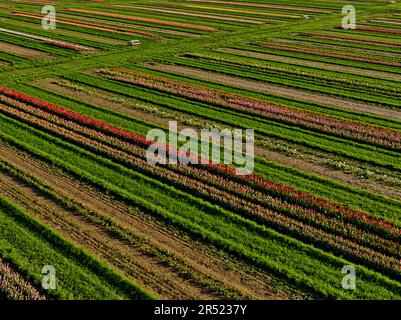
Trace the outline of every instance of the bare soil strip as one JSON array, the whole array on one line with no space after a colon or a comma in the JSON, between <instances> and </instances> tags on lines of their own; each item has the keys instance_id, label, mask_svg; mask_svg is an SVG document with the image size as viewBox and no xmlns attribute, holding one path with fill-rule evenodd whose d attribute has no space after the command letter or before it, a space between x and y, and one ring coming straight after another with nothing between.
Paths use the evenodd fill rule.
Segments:
<instances>
[{"instance_id":1,"label":"bare soil strip","mask_svg":"<svg viewBox=\"0 0 401 320\"><path fill-rule=\"evenodd\" d=\"M306 161L301 158L295 158L263 147L255 146L255 154L266 159L291 167L316 174L320 176L332 179L339 182L351 185L358 188L364 189L377 194L381 194L390 197L401 200L401 189L392 187L376 181L370 180L368 181L359 179L353 175L342 172L317 163ZM52 79L42 79L35 81L38 85L44 88L63 95L70 96L82 101L108 108L117 112L150 122L163 127L168 127L168 122L176 119L157 116L140 110L123 106L121 103L113 102L102 97L98 93L94 92L90 95L51 83ZM187 125L179 125L178 130L190 127ZM200 130L200 128L193 127L194 130Z\"/></svg>"},{"instance_id":2,"label":"bare soil strip","mask_svg":"<svg viewBox=\"0 0 401 320\"><path fill-rule=\"evenodd\" d=\"M287 87L249 80L235 76L225 75L217 72L205 71L189 67L166 65L152 65L151 68L163 71L171 72L194 77L203 80L217 82L254 91L258 91L301 101L316 103L333 107L338 107L356 111L365 112L379 116L393 118L399 120L401 119L401 112L399 111L375 106L334 97L322 94L316 94L306 90L289 88Z\"/></svg>"},{"instance_id":3,"label":"bare soil strip","mask_svg":"<svg viewBox=\"0 0 401 320\"><path fill-rule=\"evenodd\" d=\"M87 186L73 178L57 173L43 162L21 153L3 144L0 144L0 157L54 189L64 197L80 204L86 209L112 219L122 227L146 244L148 252L141 246L136 246L111 236L100 226L64 208L47 197L37 193L28 186L24 186L14 178L3 174L1 178L2 184L1 192L28 209L67 237L83 246L120 270L148 289L167 299L197 298L202 299L220 299L225 297L217 290L212 290L218 286L227 292L247 298L264 299L280 299L295 298L292 292L278 293L273 282L268 275L252 269L237 261L232 261L218 256L205 246L187 239L183 240L176 234L147 216L132 210L124 204L105 195ZM168 265L157 255L149 255L148 251L155 248L172 254L196 275L189 279L187 274ZM204 280L216 286L206 287L199 282ZM23 198L27 200L29 204L24 204Z\"/></svg>"},{"instance_id":4,"label":"bare soil strip","mask_svg":"<svg viewBox=\"0 0 401 320\"><path fill-rule=\"evenodd\" d=\"M16 45L9 43L0 41L0 51L11 54L26 58L33 59L47 59L52 58L52 55L48 54L48 53L33 49L27 48L22 46Z\"/></svg>"},{"instance_id":5,"label":"bare soil strip","mask_svg":"<svg viewBox=\"0 0 401 320\"><path fill-rule=\"evenodd\" d=\"M380 71L348 66L339 65L315 61L303 59L296 58L256 52L237 49L226 48L222 48L217 50L219 52L228 53L246 57L248 57L286 63L310 67L317 68L325 70L336 71L346 73L353 73L353 74L384 79L392 80L401 81L401 75L397 74Z\"/></svg>"}]
</instances>

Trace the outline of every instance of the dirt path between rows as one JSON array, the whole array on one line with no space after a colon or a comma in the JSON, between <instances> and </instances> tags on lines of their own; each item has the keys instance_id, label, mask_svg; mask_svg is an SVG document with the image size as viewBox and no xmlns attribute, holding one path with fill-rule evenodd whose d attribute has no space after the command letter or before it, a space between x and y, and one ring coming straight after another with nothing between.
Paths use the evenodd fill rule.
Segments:
<instances>
[{"instance_id":1,"label":"dirt path between rows","mask_svg":"<svg viewBox=\"0 0 401 320\"><path fill-rule=\"evenodd\" d=\"M297 169L309 172L327 178L375 193L387 196L396 199L401 200L401 189L389 186L373 180L363 180L356 177L354 175L345 173L338 170L331 169L323 165L302 160L301 158L296 158L259 146L255 146L255 155L266 159L275 162ZM150 122L163 127L168 127L169 122L176 119L157 116L153 114L146 113L133 108L126 107L119 103L113 102L99 96L95 93L90 95L51 83L51 79L42 79L35 81L38 85L44 88L63 95L70 96L80 100L107 108L117 112ZM178 130L190 127L187 125L182 125L178 124ZM200 130L199 128L193 127L194 130Z\"/></svg>"},{"instance_id":2,"label":"dirt path between rows","mask_svg":"<svg viewBox=\"0 0 401 320\"><path fill-rule=\"evenodd\" d=\"M40 51L38 50L27 48L22 46L16 45L9 43L0 41L0 51L22 57L32 59L49 59L53 57L53 56L45 52Z\"/></svg>"},{"instance_id":3,"label":"dirt path between rows","mask_svg":"<svg viewBox=\"0 0 401 320\"><path fill-rule=\"evenodd\" d=\"M276 85L244 79L236 76L226 75L220 73L200 70L189 67L166 65L147 65L148 67L159 70L176 73L197 78L201 80L217 82L249 90L262 92L280 96L293 99L300 101L316 103L333 107L338 107L356 111L360 111L365 112L379 116L393 118L401 121L401 113L400 111L369 105L365 103L360 103L321 94L315 94L306 90L289 88L282 86Z\"/></svg>"},{"instance_id":4,"label":"dirt path between rows","mask_svg":"<svg viewBox=\"0 0 401 320\"><path fill-rule=\"evenodd\" d=\"M72 178L56 173L42 162L25 155L7 146L0 144L0 158L1 158L49 185L65 197L78 202L87 209L97 212L106 217L110 217L126 230L140 238L152 248L159 248L174 255L196 274L196 279L187 278L171 268L165 265L156 257L150 257L140 250L111 237L102 229L79 216L58 209L51 211L60 215L56 221L62 218L72 225L67 231L60 227L58 231L65 233L66 237L71 237L74 230L79 230L82 234L73 239L83 246L96 253L129 275L131 270L131 277L140 284L158 294L163 298L172 299L194 298L201 299L219 299L223 297L221 292L210 292L210 288L206 288L198 283L201 279L214 283L228 292L235 293L247 298L260 299L285 299L290 297L294 298L293 294L276 292L273 280L267 275L250 268L238 261L230 261L215 254L202 245L188 240L184 240L176 234L144 214L133 212L123 203L116 201ZM27 199L38 199L25 188L18 194L27 195ZM119 253L119 259L115 260L105 253ZM53 205L46 197L41 204L49 206ZM81 239L83 234L91 237L92 241ZM15 196L13 201L18 201L22 196ZM122 265L117 263L119 260L126 261ZM99 252L105 246L104 252ZM48 212L47 208L41 212Z\"/></svg>"}]
</instances>

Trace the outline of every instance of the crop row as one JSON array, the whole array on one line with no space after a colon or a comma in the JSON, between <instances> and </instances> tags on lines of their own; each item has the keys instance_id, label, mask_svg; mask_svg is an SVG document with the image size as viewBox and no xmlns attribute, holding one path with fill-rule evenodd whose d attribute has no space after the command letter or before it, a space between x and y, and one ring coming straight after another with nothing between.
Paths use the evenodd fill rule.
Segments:
<instances>
[{"instance_id":1,"label":"crop row","mask_svg":"<svg viewBox=\"0 0 401 320\"><path fill-rule=\"evenodd\" d=\"M354 75L340 74L336 72L325 71L320 69L316 70L307 67L297 66L281 63L273 63L269 61L256 59L250 59L240 55L235 56L224 54L224 48L223 53L217 54L203 53L186 54L182 57L215 63L221 66L227 65L242 69L249 72L251 70L258 73L269 73L269 79L275 75L279 75L276 81L268 81L285 85L291 83L285 81L282 76L297 80L297 82L306 82L308 86L298 86L304 88L312 87L312 84L319 84L320 90L324 92L324 87L328 86L338 88L350 88L356 91L363 92L376 92L389 95L400 96L400 86L392 82L383 81L376 79L368 79ZM247 51L242 53L247 56ZM297 87L295 84L293 87Z\"/></svg>"},{"instance_id":2,"label":"crop row","mask_svg":"<svg viewBox=\"0 0 401 320\"><path fill-rule=\"evenodd\" d=\"M304 238L318 245L346 255L353 259L364 262L377 268L379 265L387 271L399 268L399 261L383 255L337 236L328 234L314 227L292 219L296 218L308 222L355 239L368 244L385 252L391 252L397 256L399 255L397 244L377 237L366 232L362 232L351 225L344 224L336 219L327 217L323 214L285 203L279 200L268 197L259 192L260 199L264 206L253 203L248 199L242 199L237 195L230 194L224 191L216 189L216 186L222 186L234 193L242 186L220 177L214 177L204 173L200 170L185 166L177 169L181 175L159 167L155 167L147 163L142 152L142 159L137 158L138 151L134 152L134 157L128 153L120 150L116 150L115 146L124 145L122 141L116 141L109 137L100 135L85 128L79 128L79 125L59 119L53 115L36 113L43 120L39 120L16 112L7 112L29 123L46 129L54 134L58 134L89 149L99 152L126 164L129 168L133 166L138 170L156 177L185 189L191 189L195 193L237 212L250 214L256 216L261 217L263 221L281 230L285 229L291 234L300 238ZM99 140L108 141L114 148L105 145L92 140L88 140L87 135L92 135ZM60 123L66 127L72 128L75 132L47 123L47 119ZM24 108L31 113L36 112L27 106L19 104L19 108ZM188 176L197 176L198 182L194 183ZM134 146L126 145L126 150L135 150ZM255 196L249 187L248 194ZM199 182L200 177L204 179L205 184ZM282 212L272 211L266 207L281 211ZM186 174L186 178L181 176Z\"/></svg>"},{"instance_id":3,"label":"crop row","mask_svg":"<svg viewBox=\"0 0 401 320\"><path fill-rule=\"evenodd\" d=\"M298 51L283 50L278 48L270 48L263 46L256 42L250 42L247 44L238 44L230 46L230 48L240 49L245 50L263 53L273 54L278 56L291 57L308 60L328 63L337 64L342 66L355 67L362 68L370 70L377 70L399 74L400 74L399 67L382 64L360 61L349 59L345 59L341 57L328 56L317 54ZM335 53L335 50L330 51Z\"/></svg>"},{"instance_id":4,"label":"crop row","mask_svg":"<svg viewBox=\"0 0 401 320\"><path fill-rule=\"evenodd\" d=\"M236 110L254 114L267 118L293 124L307 128L326 132L359 141L389 148L397 150L401 150L401 134L399 131L387 128L373 126L352 121L343 120L317 113L274 104L259 100L245 97L203 87L189 84L167 78L134 71L111 68L98 70L98 74L103 77L149 88L182 96L211 104L225 107Z\"/></svg>"},{"instance_id":5,"label":"crop row","mask_svg":"<svg viewBox=\"0 0 401 320\"><path fill-rule=\"evenodd\" d=\"M284 104L300 106L326 114L330 108L330 114L337 115L358 121L365 122L370 115L362 114L358 106L355 111L342 106L341 101L326 104L324 100L319 104L318 95L333 96L337 99L351 99L359 104L364 103L387 106L393 108L399 108L398 101L400 93L398 82L392 81L393 87L389 89L390 81L382 79L375 82L362 80L357 77L345 77L349 80L343 82L337 81L338 77L334 76L328 71L326 76L323 70L319 76L314 77L314 71L308 72L311 68L302 68L301 72L294 70L288 71L277 63L256 67L253 60L240 58L240 62L220 62L218 58L199 58L197 54L186 54L178 58L160 58L156 60L166 64L173 63L181 67L180 74L193 77L191 68L197 68L196 72L208 71L216 73L216 81L211 76L209 82L224 83L225 79L219 79L219 73L242 78L247 82L240 85L254 95L265 96L275 94L274 87L263 94L261 89L257 87L252 88L251 81L263 82L262 85L277 84L281 90L287 87L304 90L312 92L311 102L304 102L291 99L293 95L299 95L303 92L295 93L288 93L289 97L285 98L286 94L278 94L278 99L285 100ZM151 67L155 69L169 68L164 65ZM383 119L380 126L388 127L387 121ZM227 76L227 84L233 81ZM377 120L369 119L373 123L377 123ZM307 76L303 76L302 72L307 72ZM335 108L336 104L342 108ZM376 111L380 110L378 106Z\"/></svg>"}]
</instances>

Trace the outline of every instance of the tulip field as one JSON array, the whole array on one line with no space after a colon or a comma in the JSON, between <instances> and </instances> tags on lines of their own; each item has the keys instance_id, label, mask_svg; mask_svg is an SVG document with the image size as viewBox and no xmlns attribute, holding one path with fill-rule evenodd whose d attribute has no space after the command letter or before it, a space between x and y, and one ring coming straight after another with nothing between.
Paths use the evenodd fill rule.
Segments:
<instances>
[{"instance_id":1,"label":"tulip field","mask_svg":"<svg viewBox=\"0 0 401 320\"><path fill-rule=\"evenodd\" d=\"M327 0L235 0L55 1L0 1L0 300L150 300L230 300L401 299L401 28L401 4L385 0L357 1ZM254 165L252 174L240 175L230 163L213 163L206 154L176 153L197 163L151 163L147 155L154 142L146 136L155 129L168 134L171 121L178 122L178 128L197 133L205 129L254 129ZM342 8L349 4L356 8L356 28L344 28ZM55 8L55 28L43 28L44 5ZM171 139L161 146L164 151L177 152L178 147ZM351 268L353 285L347 287Z\"/></svg>"}]
</instances>

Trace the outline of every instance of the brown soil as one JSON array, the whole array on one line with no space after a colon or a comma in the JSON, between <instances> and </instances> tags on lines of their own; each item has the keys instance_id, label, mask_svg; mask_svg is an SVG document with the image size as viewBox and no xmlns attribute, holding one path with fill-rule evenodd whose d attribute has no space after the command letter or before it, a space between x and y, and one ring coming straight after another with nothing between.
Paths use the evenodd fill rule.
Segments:
<instances>
[{"instance_id":1,"label":"brown soil","mask_svg":"<svg viewBox=\"0 0 401 320\"><path fill-rule=\"evenodd\" d=\"M276 299L299 298L289 291L284 293L277 292L276 286L268 275L250 268L238 261L232 261L218 256L205 246L183 238L140 212L134 212L124 204L108 197L76 180L56 172L42 162L19 152L3 144L0 144L0 157L10 163L55 189L59 194L68 199L72 199L87 209L113 219L123 229L141 240L145 247L134 245L113 237L101 226L97 225L78 214L65 209L49 197L41 195L12 177L2 174L0 192L42 219L67 237L100 257L148 289L158 294L161 298L170 299L196 298L201 299L220 299L225 297L217 288L223 288L225 292L253 299ZM168 265L157 255L149 255L149 250L156 249L171 253L191 271L192 277ZM213 285L204 286L205 281Z\"/></svg>"},{"instance_id":2,"label":"brown soil","mask_svg":"<svg viewBox=\"0 0 401 320\"><path fill-rule=\"evenodd\" d=\"M220 73L200 70L188 67L168 65L161 65L153 66L154 65L148 67L160 70L195 77L202 80L218 82L233 86L261 92L268 93L302 101L316 103L333 107L338 107L356 111L361 111L384 117L394 118L400 120L401 118L401 112L394 110L356 102L321 94L316 94L305 90L289 88L282 86L269 84L245 79L235 76L225 75Z\"/></svg>"},{"instance_id":3,"label":"brown soil","mask_svg":"<svg viewBox=\"0 0 401 320\"><path fill-rule=\"evenodd\" d=\"M17 45L12 44L5 42L0 42L0 51L7 53L12 54L26 58L33 59L48 59L53 57L48 53L33 49L27 48Z\"/></svg>"},{"instance_id":4,"label":"brown soil","mask_svg":"<svg viewBox=\"0 0 401 320\"><path fill-rule=\"evenodd\" d=\"M401 190L373 180L361 180L353 175L342 172L338 170L331 169L318 163L314 163L288 156L278 152L269 150L263 147L255 146L255 155L279 163L301 170L309 172L366 190L377 194L381 194L390 197L401 200ZM146 113L132 108L125 107L121 104L111 102L95 93L90 95L53 84L50 78L45 79L35 81L42 87L67 96L73 96L79 100L91 103L111 109L118 112L132 116L136 118L142 119L163 127L168 127L168 122L175 119L159 117L155 115ZM188 127L179 125L178 130ZM199 128L192 128L196 130Z\"/></svg>"}]
</instances>

